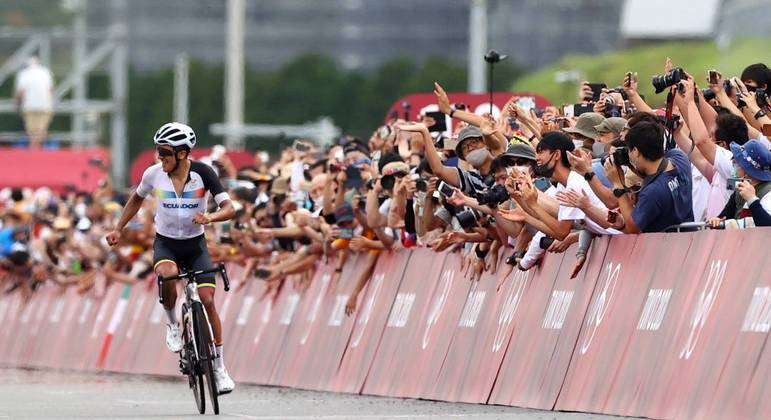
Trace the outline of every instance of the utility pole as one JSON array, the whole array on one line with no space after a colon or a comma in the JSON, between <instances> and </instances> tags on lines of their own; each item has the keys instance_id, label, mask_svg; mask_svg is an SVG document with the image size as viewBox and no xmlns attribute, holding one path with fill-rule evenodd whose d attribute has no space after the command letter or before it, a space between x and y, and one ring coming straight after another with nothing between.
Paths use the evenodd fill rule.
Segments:
<instances>
[{"instance_id":1,"label":"utility pole","mask_svg":"<svg viewBox=\"0 0 771 420\"><path fill-rule=\"evenodd\" d=\"M187 54L181 53L175 58L174 67L174 105L173 120L180 123L188 124L188 97L189 75L189 58Z\"/></svg>"},{"instance_id":2,"label":"utility pole","mask_svg":"<svg viewBox=\"0 0 771 420\"><path fill-rule=\"evenodd\" d=\"M109 30L114 32L115 46L110 63L111 85L113 108L111 130L111 160L113 184L117 187L122 188L127 186L126 179L128 164L127 129L127 118L128 72L127 27L126 23L127 13L126 0L113 0L112 7L112 24Z\"/></svg>"},{"instance_id":3,"label":"utility pole","mask_svg":"<svg viewBox=\"0 0 771 420\"><path fill-rule=\"evenodd\" d=\"M486 0L471 0L470 4L469 27L468 68L468 92L473 93L482 93L486 91L485 72L485 63L483 57L487 49L487 4Z\"/></svg>"},{"instance_id":4,"label":"utility pole","mask_svg":"<svg viewBox=\"0 0 771 420\"><path fill-rule=\"evenodd\" d=\"M244 145L243 136L239 131L243 124L244 94L244 31L245 5L244 0L228 0L227 5L226 61L225 88L225 123L230 129L225 138L225 144L228 149L242 149Z\"/></svg>"},{"instance_id":5,"label":"utility pole","mask_svg":"<svg viewBox=\"0 0 771 420\"><path fill-rule=\"evenodd\" d=\"M72 117L72 132L74 141L81 144L85 141L84 137L85 127L85 116L84 111L87 94L87 74L83 67L87 57L87 0L79 0L74 4L73 43L73 50L72 55L73 67L73 71L76 76L72 94L73 99L76 109Z\"/></svg>"}]
</instances>

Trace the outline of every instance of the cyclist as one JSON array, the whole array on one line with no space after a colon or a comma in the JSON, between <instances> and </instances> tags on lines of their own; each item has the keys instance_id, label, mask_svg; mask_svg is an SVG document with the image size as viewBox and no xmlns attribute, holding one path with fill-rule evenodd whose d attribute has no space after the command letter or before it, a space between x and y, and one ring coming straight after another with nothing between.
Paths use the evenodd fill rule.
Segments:
<instances>
[{"instance_id":1,"label":"cyclist","mask_svg":"<svg viewBox=\"0 0 771 420\"><path fill-rule=\"evenodd\" d=\"M202 270L211 268L211 260L207 249L203 225L232 219L235 214L233 204L212 168L201 162L190 160L189 155L196 142L196 135L190 126L172 121L163 125L155 134L154 141L160 162L146 169L139 185L126 204L117 226L106 238L111 247L119 242L122 230L141 207L143 200L152 194L156 200L154 255L154 268L157 275L166 277L177 275L180 267L189 270ZM224 366L221 322L214 303L215 277L214 273L198 278L198 292L212 326L217 356L215 360L215 375L219 394L232 392L235 385ZM177 297L176 282L165 282L163 286L163 302L168 320L166 336L167 347L173 352L180 352L183 346L180 327L174 310ZM219 207L217 212L206 214L206 208L210 192Z\"/></svg>"}]
</instances>

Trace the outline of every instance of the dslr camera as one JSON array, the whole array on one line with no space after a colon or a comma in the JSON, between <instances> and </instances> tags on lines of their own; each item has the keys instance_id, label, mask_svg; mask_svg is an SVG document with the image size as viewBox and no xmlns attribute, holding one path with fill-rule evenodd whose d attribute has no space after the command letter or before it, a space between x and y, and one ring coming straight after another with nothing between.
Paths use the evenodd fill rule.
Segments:
<instances>
[{"instance_id":1,"label":"dslr camera","mask_svg":"<svg viewBox=\"0 0 771 420\"><path fill-rule=\"evenodd\" d=\"M629 157L629 150L625 147L616 148L612 155L613 157L613 163L617 166L625 166L630 167L632 166Z\"/></svg>"},{"instance_id":2,"label":"dslr camera","mask_svg":"<svg viewBox=\"0 0 771 420\"><path fill-rule=\"evenodd\" d=\"M466 209L456 214L455 217L463 230L472 228L476 225L478 220L478 216L476 212L472 209Z\"/></svg>"},{"instance_id":3,"label":"dslr camera","mask_svg":"<svg viewBox=\"0 0 771 420\"><path fill-rule=\"evenodd\" d=\"M681 80L686 79L685 71L680 67L676 67L664 75L656 75L652 77L652 84L655 89L656 94L663 92L668 87L678 84Z\"/></svg>"},{"instance_id":4,"label":"dslr camera","mask_svg":"<svg viewBox=\"0 0 771 420\"><path fill-rule=\"evenodd\" d=\"M509 200L509 195L504 186L502 185L496 185L481 193L477 194L477 200L480 205L497 205L506 201Z\"/></svg>"}]
</instances>

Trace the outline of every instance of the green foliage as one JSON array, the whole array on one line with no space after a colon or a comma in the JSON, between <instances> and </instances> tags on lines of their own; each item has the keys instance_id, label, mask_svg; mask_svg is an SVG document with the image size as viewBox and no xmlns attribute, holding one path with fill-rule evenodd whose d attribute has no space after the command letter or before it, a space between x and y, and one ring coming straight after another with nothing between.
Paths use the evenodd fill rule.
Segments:
<instances>
[{"instance_id":1,"label":"green foliage","mask_svg":"<svg viewBox=\"0 0 771 420\"><path fill-rule=\"evenodd\" d=\"M611 87L620 86L626 71L637 71L640 80L639 85L640 92L645 96L649 104L656 106L662 105L666 99L666 94L655 95L650 81L652 75L663 73L665 57L670 57L674 65L682 67L696 78L697 83L702 87L706 87L705 79L707 70L715 68L725 75L738 76L748 64L771 61L771 51L768 47L768 40L752 39L736 40L729 48L722 51L712 41L684 41L642 46L600 55L568 55L555 64L517 80L513 85L513 90L530 90L544 95L557 105L576 102L579 81L560 83L555 82L555 73L559 71L576 70L583 74L583 79L592 82L604 82Z\"/></svg>"},{"instance_id":2,"label":"green foliage","mask_svg":"<svg viewBox=\"0 0 771 420\"><path fill-rule=\"evenodd\" d=\"M296 58L275 71L269 72L247 68L245 72L245 123L301 124L329 115L345 133L366 137L382 122L389 106L400 97L412 93L433 91L433 81L440 81L448 91L464 91L466 83L466 69L441 57L432 57L419 64L410 58L398 57L387 62L371 73L344 70L331 58L313 54L307 54ZM141 73L132 71L130 75L129 110L129 148L132 159L139 151L146 149L155 130L172 116L173 76L170 68L159 71ZM208 128L210 124L222 121L224 112L223 85L223 66L192 61L190 67L189 104L189 119L199 138L200 145L208 146L222 142L221 138L209 135ZM496 67L496 88L509 86L522 71L510 63ZM274 152L293 139L248 139L247 148L259 148Z\"/></svg>"}]
</instances>

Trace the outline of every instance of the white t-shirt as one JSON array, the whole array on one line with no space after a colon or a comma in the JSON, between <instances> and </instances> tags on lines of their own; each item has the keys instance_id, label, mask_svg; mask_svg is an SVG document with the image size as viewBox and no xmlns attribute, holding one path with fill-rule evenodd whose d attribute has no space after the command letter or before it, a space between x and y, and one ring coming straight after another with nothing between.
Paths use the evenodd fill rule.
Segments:
<instances>
[{"instance_id":1,"label":"white t-shirt","mask_svg":"<svg viewBox=\"0 0 771 420\"><path fill-rule=\"evenodd\" d=\"M583 221L590 232L600 235L606 235L619 234L620 232L612 228L604 229L585 215L583 211L577 208L560 205L558 213L558 220L561 221L569 220L574 221ZM570 171L567 181L567 185L558 184L556 188L557 192L562 192L567 190L571 190L579 192L584 191L589 198L591 205L606 210L608 209L592 190L588 182L580 175L574 171Z\"/></svg>"},{"instance_id":2,"label":"white t-shirt","mask_svg":"<svg viewBox=\"0 0 771 420\"><path fill-rule=\"evenodd\" d=\"M48 112L52 111L53 105L53 98L52 94L53 84L53 78L49 69L38 64L34 64L29 66L18 73L16 81L16 92L23 92L23 97L21 105L22 112L37 111Z\"/></svg>"},{"instance_id":3,"label":"white t-shirt","mask_svg":"<svg viewBox=\"0 0 771 420\"><path fill-rule=\"evenodd\" d=\"M694 221L702 221L706 219L709 200L712 188L709 182L704 176L696 167L692 165L692 204L694 216Z\"/></svg>"},{"instance_id":4,"label":"white t-shirt","mask_svg":"<svg viewBox=\"0 0 771 420\"><path fill-rule=\"evenodd\" d=\"M733 165L732 161L733 157L732 153L728 150L721 147L717 146L715 154L714 165L714 169L707 209L707 218L716 217L723 210L731 195L731 191L726 188L727 184L727 179L732 176L733 170Z\"/></svg>"}]
</instances>

